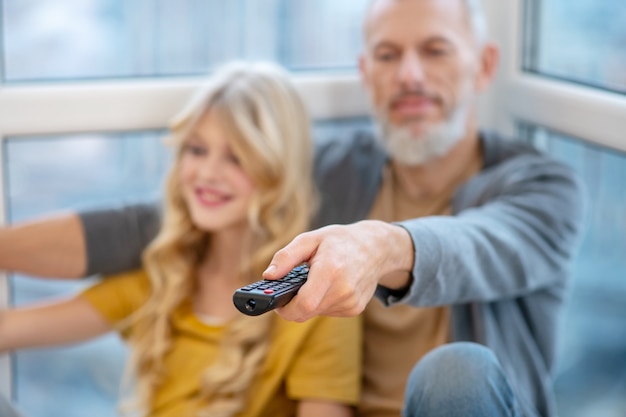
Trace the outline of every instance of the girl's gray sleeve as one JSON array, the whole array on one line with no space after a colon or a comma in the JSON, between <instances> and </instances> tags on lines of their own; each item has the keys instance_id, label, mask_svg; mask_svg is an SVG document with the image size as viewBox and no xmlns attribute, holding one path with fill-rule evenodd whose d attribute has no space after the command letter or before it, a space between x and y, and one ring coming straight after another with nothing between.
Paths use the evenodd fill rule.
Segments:
<instances>
[{"instance_id":1,"label":"girl's gray sleeve","mask_svg":"<svg viewBox=\"0 0 626 417\"><path fill-rule=\"evenodd\" d=\"M413 283L407 293L393 293L380 286L376 294L388 304L400 302L418 306L441 305L481 301L486 302L509 297L517 297L542 288L565 285L571 261L579 242L583 224L584 204L580 182L568 167L538 157L522 157L502 165L463 189L467 203L455 216L437 216L410 220L397 223L408 231L412 238L414 247Z\"/></svg>"},{"instance_id":2,"label":"girl's gray sleeve","mask_svg":"<svg viewBox=\"0 0 626 417\"><path fill-rule=\"evenodd\" d=\"M117 208L88 211L79 213L83 228L86 244L87 268L87 275L100 274L114 274L138 268L141 264L141 255L146 246L157 234L160 223L160 206L156 204L134 204Z\"/></svg>"}]
</instances>

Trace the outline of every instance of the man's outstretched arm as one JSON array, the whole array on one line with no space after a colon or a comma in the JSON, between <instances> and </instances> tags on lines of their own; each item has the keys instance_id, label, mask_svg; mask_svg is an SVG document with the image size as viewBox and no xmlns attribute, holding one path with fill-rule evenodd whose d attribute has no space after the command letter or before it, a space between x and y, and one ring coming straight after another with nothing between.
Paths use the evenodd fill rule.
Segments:
<instances>
[{"instance_id":1,"label":"man's outstretched arm","mask_svg":"<svg viewBox=\"0 0 626 417\"><path fill-rule=\"evenodd\" d=\"M43 277L77 278L85 275L87 262L86 257L86 247L81 220L77 214L63 214L0 228L0 270L13 271Z\"/></svg>"},{"instance_id":2,"label":"man's outstretched arm","mask_svg":"<svg viewBox=\"0 0 626 417\"><path fill-rule=\"evenodd\" d=\"M264 274L264 278L275 279L287 273L293 266L306 261L311 266L308 279L294 299L276 311L287 320L303 321L317 315L350 316L360 313L374 293L388 303L400 302L418 307L485 302L520 297L543 288L565 286L569 270L569 263L576 249L582 229L585 205L580 181L569 167L534 156L519 157L501 166L498 180L491 183L492 193L482 205L471 205L454 216L432 216L407 220L395 224L368 220L346 225L327 226L298 236L276 254Z\"/></svg>"},{"instance_id":3,"label":"man's outstretched arm","mask_svg":"<svg viewBox=\"0 0 626 417\"><path fill-rule=\"evenodd\" d=\"M19 272L40 277L77 278L97 274L114 274L137 268L141 265L141 256L144 249L157 233L160 222L160 210L156 204L135 204L122 207L51 216L0 228L0 270Z\"/></svg>"}]
</instances>

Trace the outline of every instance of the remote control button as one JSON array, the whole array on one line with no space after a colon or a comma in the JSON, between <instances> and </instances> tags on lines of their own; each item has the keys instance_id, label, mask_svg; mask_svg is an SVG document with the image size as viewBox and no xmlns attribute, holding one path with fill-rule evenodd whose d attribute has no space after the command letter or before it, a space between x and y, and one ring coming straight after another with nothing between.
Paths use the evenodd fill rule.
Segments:
<instances>
[{"instance_id":1,"label":"remote control button","mask_svg":"<svg viewBox=\"0 0 626 417\"><path fill-rule=\"evenodd\" d=\"M237 290L233 296L233 300L237 309L241 312L248 315L255 316L266 312L274 308L282 306L292 298L298 290L307 280L309 269L308 265L304 264L294 268L294 269L278 280L269 280L263 279L249 284ZM261 296L258 300L264 301L262 305L257 305L257 299L254 298L255 295Z\"/></svg>"}]
</instances>

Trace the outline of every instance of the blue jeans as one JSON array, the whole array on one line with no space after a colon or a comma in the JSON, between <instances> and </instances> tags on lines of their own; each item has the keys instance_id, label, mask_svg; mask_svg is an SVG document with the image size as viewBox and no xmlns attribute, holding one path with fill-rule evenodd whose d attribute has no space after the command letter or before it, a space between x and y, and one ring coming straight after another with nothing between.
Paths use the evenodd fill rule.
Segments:
<instances>
[{"instance_id":1,"label":"blue jeans","mask_svg":"<svg viewBox=\"0 0 626 417\"><path fill-rule=\"evenodd\" d=\"M444 345L433 350L423 357L413 369L407 383L403 417L484 417L499 416L522 417L517 401L498 361L492 351L485 346L474 343L460 342Z\"/></svg>"}]
</instances>

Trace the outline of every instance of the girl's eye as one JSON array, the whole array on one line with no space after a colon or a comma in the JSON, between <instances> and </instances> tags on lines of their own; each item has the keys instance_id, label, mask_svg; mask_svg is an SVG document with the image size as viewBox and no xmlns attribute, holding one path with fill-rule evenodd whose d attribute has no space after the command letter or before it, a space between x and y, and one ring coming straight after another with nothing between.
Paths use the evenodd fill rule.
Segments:
<instances>
[{"instance_id":1,"label":"girl's eye","mask_svg":"<svg viewBox=\"0 0 626 417\"><path fill-rule=\"evenodd\" d=\"M240 160L235 154L231 153L227 156L228 161L229 161L239 166L240 164Z\"/></svg>"},{"instance_id":2,"label":"girl's eye","mask_svg":"<svg viewBox=\"0 0 626 417\"><path fill-rule=\"evenodd\" d=\"M195 156L202 156L206 155L207 151L203 146L192 144L186 144L184 148L185 153L188 153Z\"/></svg>"}]
</instances>

